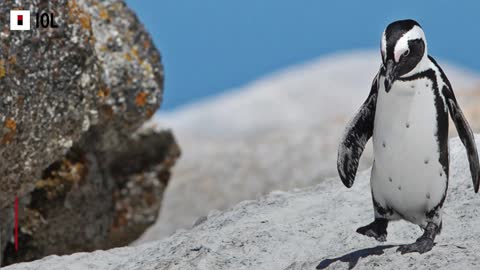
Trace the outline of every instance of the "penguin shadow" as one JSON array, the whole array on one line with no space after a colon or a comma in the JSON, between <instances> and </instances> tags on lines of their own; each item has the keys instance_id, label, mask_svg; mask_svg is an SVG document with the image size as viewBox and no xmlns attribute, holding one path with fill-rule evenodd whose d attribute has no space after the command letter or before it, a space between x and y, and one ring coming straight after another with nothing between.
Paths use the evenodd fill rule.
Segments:
<instances>
[{"instance_id":1,"label":"penguin shadow","mask_svg":"<svg viewBox=\"0 0 480 270\"><path fill-rule=\"evenodd\" d=\"M339 261L343 262L348 263L349 267L348 269L353 269L361 258L365 258L374 255L378 256L384 254L384 250L395 247L399 247L399 245L380 245L374 247L357 250L339 257L334 258L330 259L324 259L315 269L325 269L332 264Z\"/></svg>"}]
</instances>

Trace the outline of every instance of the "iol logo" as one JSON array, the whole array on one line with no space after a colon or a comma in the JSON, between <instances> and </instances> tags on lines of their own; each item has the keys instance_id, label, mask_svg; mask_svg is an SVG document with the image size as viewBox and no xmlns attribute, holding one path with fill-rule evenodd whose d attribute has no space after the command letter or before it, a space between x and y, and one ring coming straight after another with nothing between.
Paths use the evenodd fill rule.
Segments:
<instances>
[{"instance_id":1,"label":"iol logo","mask_svg":"<svg viewBox=\"0 0 480 270\"><path fill-rule=\"evenodd\" d=\"M30 30L30 11L28 10L11 10L10 13L10 30Z\"/></svg>"},{"instance_id":2,"label":"iol logo","mask_svg":"<svg viewBox=\"0 0 480 270\"><path fill-rule=\"evenodd\" d=\"M10 10L10 30L30 30L30 18L31 18L29 10ZM35 13L35 20L36 18L35 27L38 28L58 28L58 24L55 22L55 18L53 13Z\"/></svg>"}]
</instances>

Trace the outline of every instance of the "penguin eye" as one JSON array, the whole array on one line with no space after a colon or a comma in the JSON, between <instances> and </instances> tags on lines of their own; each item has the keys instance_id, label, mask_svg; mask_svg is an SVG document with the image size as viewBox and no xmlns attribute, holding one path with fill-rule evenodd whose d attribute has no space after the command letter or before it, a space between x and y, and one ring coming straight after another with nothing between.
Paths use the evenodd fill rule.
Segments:
<instances>
[{"instance_id":1,"label":"penguin eye","mask_svg":"<svg viewBox=\"0 0 480 270\"><path fill-rule=\"evenodd\" d=\"M403 54L404 57L408 56L410 54L410 50L408 48Z\"/></svg>"}]
</instances>

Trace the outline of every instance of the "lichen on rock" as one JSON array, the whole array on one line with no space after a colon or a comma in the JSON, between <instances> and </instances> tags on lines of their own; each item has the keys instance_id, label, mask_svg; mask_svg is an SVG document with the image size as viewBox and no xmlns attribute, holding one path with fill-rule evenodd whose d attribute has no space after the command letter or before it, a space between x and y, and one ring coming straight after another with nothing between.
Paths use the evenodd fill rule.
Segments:
<instances>
[{"instance_id":1,"label":"lichen on rock","mask_svg":"<svg viewBox=\"0 0 480 270\"><path fill-rule=\"evenodd\" d=\"M11 242L2 241L4 264L35 259L51 254L62 254L124 245L138 236L156 219L164 189L168 181L170 169L180 152L171 132L154 132L142 135L133 135L139 128L160 106L163 90L163 69L160 56L149 35L132 11L120 0L65 0L43 1L0 1L0 12L7 15L11 9L30 10L32 14L39 12L53 13L58 28L36 28L32 19L30 31L9 31L9 16L0 16L0 227L1 239L12 239L13 214L11 208L15 196L20 196L20 251L13 252ZM149 157L150 161L135 165L137 170L122 174L115 173L115 165L133 155Z\"/></svg>"},{"instance_id":2,"label":"lichen on rock","mask_svg":"<svg viewBox=\"0 0 480 270\"><path fill-rule=\"evenodd\" d=\"M159 212L163 193L168 183L171 169L179 155L180 151L171 133L167 131L162 132L144 131L125 142L125 150L111 155L116 157L112 163L106 167L92 154L75 147L70 150L66 156L46 169L42 178L36 181L35 188L29 195L22 198L20 210L19 244L22 248L15 252L13 243L9 241L4 256L4 265L13 263L38 259L51 254L59 255L82 251L89 251L127 245L141 235L146 228L154 223Z\"/></svg>"},{"instance_id":3,"label":"lichen on rock","mask_svg":"<svg viewBox=\"0 0 480 270\"><path fill-rule=\"evenodd\" d=\"M45 0L35 5L33 1L23 1L19 4L13 1L0 1L0 10L1 14L8 14L11 9L27 9L34 13L42 11L55 12L57 23L63 26L52 30L32 27L31 31L9 31L9 16L0 16L0 74L0 122L2 126L0 130L0 173L2 180L0 187L0 207L3 208L11 204L16 195L25 195L34 188L33 183L40 175L42 170L47 167L68 150L69 146L58 142L64 140L79 141L83 132L79 127L85 118L92 118L91 111L95 111L97 104L95 93L101 83L101 66L96 56L94 44L90 42L79 42L79 40L90 40L93 36L91 29L84 29L78 26L78 18L70 19L67 1L55 1L50 4Z\"/></svg>"}]
</instances>

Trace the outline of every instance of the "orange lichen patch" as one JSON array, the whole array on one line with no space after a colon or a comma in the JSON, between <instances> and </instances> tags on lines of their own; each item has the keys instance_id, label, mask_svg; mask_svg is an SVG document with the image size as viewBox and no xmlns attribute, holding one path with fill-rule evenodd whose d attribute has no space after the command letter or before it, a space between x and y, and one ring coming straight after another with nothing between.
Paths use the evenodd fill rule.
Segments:
<instances>
[{"instance_id":1,"label":"orange lichen patch","mask_svg":"<svg viewBox=\"0 0 480 270\"><path fill-rule=\"evenodd\" d=\"M135 56L135 58L137 58L138 60L139 56L138 51L135 47L131 49L131 54Z\"/></svg>"},{"instance_id":2,"label":"orange lichen patch","mask_svg":"<svg viewBox=\"0 0 480 270\"><path fill-rule=\"evenodd\" d=\"M108 97L110 93L110 89L106 87L102 87L97 93L97 96L101 98L103 98Z\"/></svg>"},{"instance_id":3,"label":"orange lichen patch","mask_svg":"<svg viewBox=\"0 0 480 270\"><path fill-rule=\"evenodd\" d=\"M91 28L91 21L89 17L85 16L81 16L80 18L79 16L79 20L81 25L84 29L86 29L90 30Z\"/></svg>"},{"instance_id":4,"label":"orange lichen patch","mask_svg":"<svg viewBox=\"0 0 480 270\"><path fill-rule=\"evenodd\" d=\"M5 122L5 127L7 127L9 129L13 131L16 131L16 122L11 118L7 118Z\"/></svg>"},{"instance_id":5,"label":"orange lichen patch","mask_svg":"<svg viewBox=\"0 0 480 270\"><path fill-rule=\"evenodd\" d=\"M133 60L130 54L129 53L125 53L124 56L124 58L128 61L132 61Z\"/></svg>"},{"instance_id":6,"label":"orange lichen patch","mask_svg":"<svg viewBox=\"0 0 480 270\"><path fill-rule=\"evenodd\" d=\"M17 126L15 121L11 118L7 118L4 123L4 127L10 130L5 134L0 142L2 144L9 144L13 139L16 133L16 128Z\"/></svg>"},{"instance_id":7,"label":"orange lichen patch","mask_svg":"<svg viewBox=\"0 0 480 270\"><path fill-rule=\"evenodd\" d=\"M68 192L73 185L80 183L84 180L87 173L87 170L84 164L80 162L72 162L67 159L63 159L65 160L60 161L59 168L49 172L49 175L39 180L35 184L35 188L40 189L46 192L46 197L50 200L54 199Z\"/></svg>"},{"instance_id":8,"label":"orange lichen patch","mask_svg":"<svg viewBox=\"0 0 480 270\"><path fill-rule=\"evenodd\" d=\"M81 182L84 178L86 174L86 169L83 163L77 162L73 163L69 160L65 159L60 170L56 172L56 174L66 181L77 183Z\"/></svg>"},{"instance_id":9,"label":"orange lichen patch","mask_svg":"<svg viewBox=\"0 0 480 270\"><path fill-rule=\"evenodd\" d=\"M137 47L136 49L135 47L131 49L131 53L140 64L144 63L143 62L142 58L141 60L137 49Z\"/></svg>"},{"instance_id":10,"label":"orange lichen patch","mask_svg":"<svg viewBox=\"0 0 480 270\"><path fill-rule=\"evenodd\" d=\"M14 137L16 133L16 131L12 131L14 130L7 132L2 138L0 142L0 144L6 145L11 143L12 142Z\"/></svg>"},{"instance_id":11,"label":"orange lichen patch","mask_svg":"<svg viewBox=\"0 0 480 270\"><path fill-rule=\"evenodd\" d=\"M100 18L104 20L108 20L109 18L108 12L105 8L101 7L99 9L99 14Z\"/></svg>"},{"instance_id":12,"label":"orange lichen patch","mask_svg":"<svg viewBox=\"0 0 480 270\"><path fill-rule=\"evenodd\" d=\"M81 8L80 8L75 0L71 0L67 2L68 4L69 11L68 12L68 20L70 24L79 24L81 28L87 31L88 35L84 36L83 42L85 43L89 43L93 45L95 42L95 37L94 37L92 29L91 16Z\"/></svg>"},{"instance_id":13,"label":"orange lichen patch","mask_svg":"<svg viewBox=\"0 0 480 270\"><path fill-rule=\"evenodd\" d=\"M5 77L6 73L5 65L5 61L3 60L4 59L0 60L0 78L1 78Z\"/></svg>"},{"instance_id":14,"label":"orange lichen patch","mask_svg":"<svg viewBox=\"0 0 480 270\"><path fill-rule=\"evenodd\" d=\"M135 99L135 101L136 105L141 107L145 106L149 94L146 92L141 92L139 93L138 93Z\"/></svg>"},{"instance_id":15,"label":"orange lichen patch","mask_svg":"<svg viewBox=\"0 0 480 270\"><path fill-rule=\"evenodd\" d=\"M92 30L91 22L91 18L89 14L84 11L80 8L75 0L70 0L69 2L68 0L69 14L68 13L70 22L74 22L78 21L83 29L90 31Z\"/></svg>"}]
</instances>

